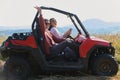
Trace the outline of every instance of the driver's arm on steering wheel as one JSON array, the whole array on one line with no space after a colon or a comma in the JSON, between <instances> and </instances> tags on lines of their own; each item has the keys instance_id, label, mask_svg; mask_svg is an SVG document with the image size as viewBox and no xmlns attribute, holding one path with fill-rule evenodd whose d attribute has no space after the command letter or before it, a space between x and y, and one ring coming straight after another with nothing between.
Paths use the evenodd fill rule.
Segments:
<instances>
[{"instance_id":1,"label":"driver's arm on steering wheel","mask_svg":"<svg viewBox=\"0 0 120 80\"><path fill-rule=\"evenodd\" d=\"M72 33L72 29L70 28L69 30L64 33L63 37L66 38Z\"/></svg>"}]
</instances>

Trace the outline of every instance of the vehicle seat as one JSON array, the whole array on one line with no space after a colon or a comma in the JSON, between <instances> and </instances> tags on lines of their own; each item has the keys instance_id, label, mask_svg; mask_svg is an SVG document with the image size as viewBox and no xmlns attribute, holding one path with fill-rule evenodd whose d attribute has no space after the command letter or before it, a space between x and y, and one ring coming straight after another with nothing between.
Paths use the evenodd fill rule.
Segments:
<instances>
[{"instance_id":1,"label":"vehicle seat","mask_svg":"<svg viewBox=\"0 0 120 80\"><path fill-rule=\"evenodd\" d=\"M37 17L36 22L36 31L35 29L36 33L34 33L38 36L36 36L37 38L37 42L41 49L43 53L45 53L44 46L44 38L42 34L41 33L41 29L39 23L39 19Z\"/></svg>"}]
</instances>

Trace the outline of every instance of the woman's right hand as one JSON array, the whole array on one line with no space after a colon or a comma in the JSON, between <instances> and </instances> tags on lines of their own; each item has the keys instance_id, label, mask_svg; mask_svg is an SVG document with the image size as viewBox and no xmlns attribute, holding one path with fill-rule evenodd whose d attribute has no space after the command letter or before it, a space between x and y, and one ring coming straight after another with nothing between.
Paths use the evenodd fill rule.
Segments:
<instances>
[{"instance_id":1,"label":"woman's right hand","mask_svg":"<svg viewBox=\"0 0 120 80\"><path fill-rule=\"evenodd\" d=\"M72 33L72 29L71 27L68 31L69 35Z\"/></svg>"},{"instance_id":2,"label":"woman's right hand","mask_svg":"<svg viewBox=\"0 0 120 80\"><path fill-rule=\"evenodd\" d=\"M70 28L69 30L64 33L63 37L65 38L72 33L72 29Z\"/></svg>"},{"instance_id":3,"label":"woman's right hand","mask_svg":"<svg viewBox=\"0 0 120 80\"><path fill-rule=\"evenodd\" d=\"M36 6L33 8L37 9L40 14L42 14L41 8L37 6Z\"/></svg>"}]
</instances>

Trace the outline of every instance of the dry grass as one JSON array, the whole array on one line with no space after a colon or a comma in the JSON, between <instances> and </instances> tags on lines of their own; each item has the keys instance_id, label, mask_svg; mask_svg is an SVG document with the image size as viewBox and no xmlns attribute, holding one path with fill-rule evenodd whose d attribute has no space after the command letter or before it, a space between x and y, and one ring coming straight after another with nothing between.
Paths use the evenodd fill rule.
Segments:
<instances>
[{"instance_id":1,"label":"dry grass","mask_svg":"<svg viewBox=\"0 0 120 80\"><path fill-rule=\"evenodd\" d=\"M120 63L120 34L115 34L117 35L94 35L96 36L103 39L108 41L111 42L113 43L111 44L115 47L115 51L116 55L115 56L118 62Z\"/></svg>"},{"instance_id":2,"label":"dry grass","mask_svg":"<svg viewBox=\"0 0 120 80\"><path fill-rule=\"evenodd\" d=\"M5 37L4 37L0 36L0 44L2 44L2 42L7 38Z\"/></svg>"}]
</instances>

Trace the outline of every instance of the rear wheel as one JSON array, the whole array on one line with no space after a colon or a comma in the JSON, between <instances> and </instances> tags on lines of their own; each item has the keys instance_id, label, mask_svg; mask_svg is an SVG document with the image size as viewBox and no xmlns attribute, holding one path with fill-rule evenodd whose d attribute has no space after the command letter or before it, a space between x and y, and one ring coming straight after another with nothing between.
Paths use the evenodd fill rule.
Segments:
<instances>
[{"instance_id":1,"label":"rear wheel","mask_svg":"<svg viewBox=\"0 0 120 80\"><path fill-rule=\"evenodd\" d=\"M94 57L95 58L91 60L91 69L93 73L93 74L103 76L112 76L117 74L118 70L118 63L117 62L112 55L106 54L102 55L101 55Z\"/></svg>"},{"instance_id":2,"label":"rear wheel","mask_svg":"<svg viewBox=\"0 0 120 80\"><path fill-rule=\"evenodd\" d=\"M4 71L5 76L10 80L27 80L27 79L30 74L30 69L29 65L27 61L21 58L17 57L10 57L6 62L4 68L3 73Z\"/></svg>"}]
</instances>

